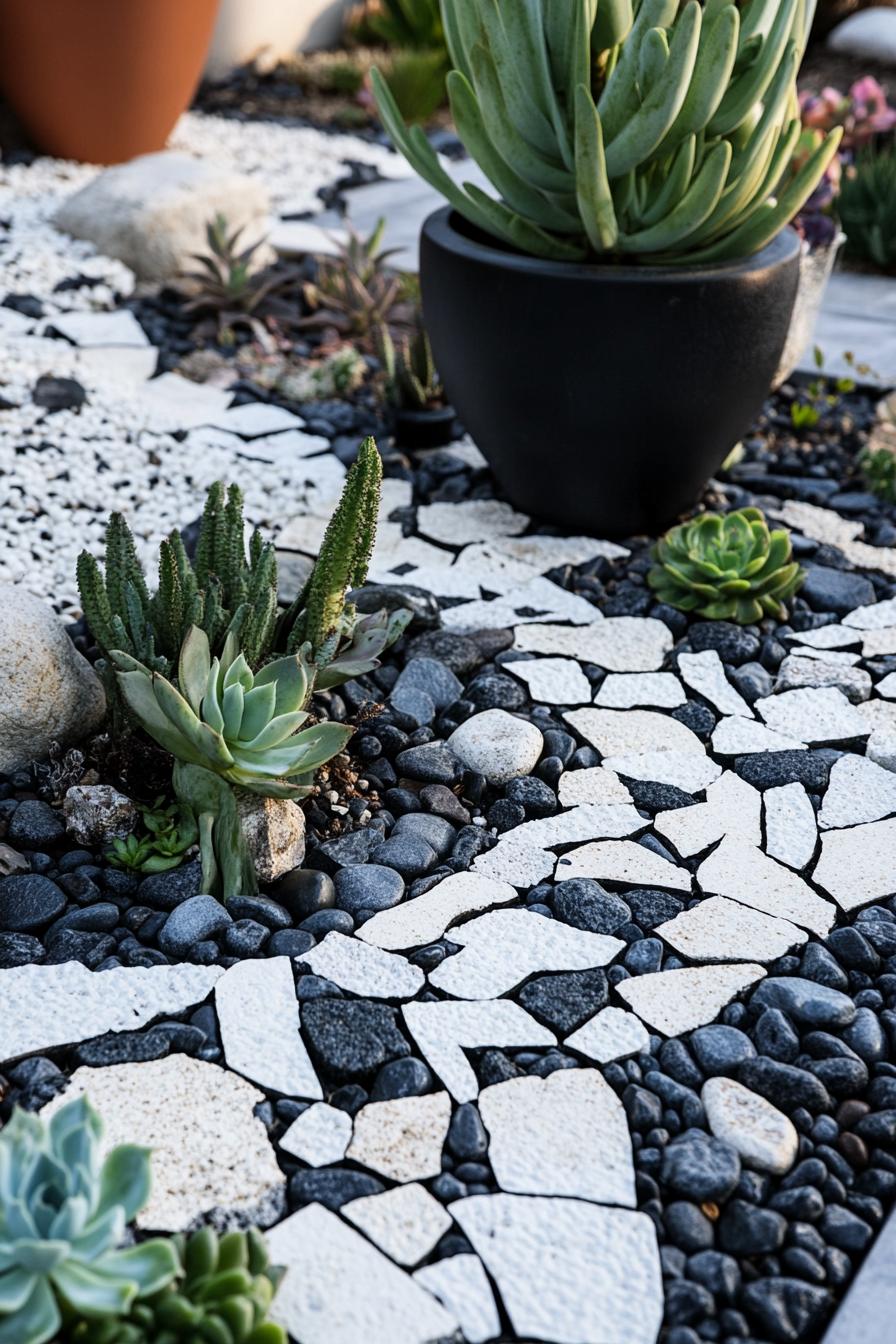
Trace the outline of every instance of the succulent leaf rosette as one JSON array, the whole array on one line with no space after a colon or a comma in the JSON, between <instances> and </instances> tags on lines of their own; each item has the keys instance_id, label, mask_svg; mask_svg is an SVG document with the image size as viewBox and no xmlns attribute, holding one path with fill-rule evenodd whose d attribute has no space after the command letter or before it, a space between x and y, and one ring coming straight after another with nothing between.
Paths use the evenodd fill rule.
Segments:
<instances>
[{"instance_id":1,"label":"succulent leaf rosette","mask_svg":"<svg viewBox=\"0 0 896 1344\"><path fill-rule=\"evenodd\" d=\"M660 601L685 612L694 612L710 620L727 620L750 625L765 616L786 619L785 602L799 589L805 575L793 558L789 533L783 529L771 531L762 513L756 508L746 508L726 515L708 514L674 528L659 540L654 550L655 563L647 579Z\"/></svg>"},{"instance_id":2,"label":"succulent leaf rosette","mask_svg":"<svg viewBox=\"0 0 896 1344\"><path fill-rule=\"evenodd\" d=\"M791 178L784 178L801 129L795 77L809 34L815 0L687 0L442 0L442 14L452 67L447 83L453 118L462 142L497 192L494 196L472 183L457 183L445 170L420 127L407 128L386 80L375 70L373 82L381 117L396 146L420 175L474 226L532 256L561 261L644 257L670 264L726 261L750 256L768 244L810 197L838 146L843 128L834 128Z\"/></svg>"},{"instance_id":3,"label":"succulent leaf rosette","mask_svg":"<svg viewBox=\"0 0 896 1344\"><path fill-rule=\"evenodd\" d=\"M103 1321L123 1315L140 1299L165 1289L180 1268L172 1243L157 1239L119 1250L126 1226L144 1205L149 1193L149 1151L129 1144L115 1148L101 1162L99 1148L102 1131L101 1120L85 1098L78 1098L59 1109L49 1122L18 1108L0 1133L0 1344L42 1344L58 1338L63 1325L76 1320Z\"/></svg>"}]
</instances>

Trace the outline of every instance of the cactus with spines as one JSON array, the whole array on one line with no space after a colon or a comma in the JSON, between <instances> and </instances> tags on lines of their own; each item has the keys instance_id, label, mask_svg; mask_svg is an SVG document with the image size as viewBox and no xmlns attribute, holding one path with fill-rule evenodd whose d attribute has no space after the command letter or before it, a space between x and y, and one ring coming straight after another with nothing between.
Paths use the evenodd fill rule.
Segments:
<instances>
[{"instance_id":1,"label":"cactus with spines","mask_svg":"<svg viewBox=\"0 0 896 1344\"><path fill-rule=\"evenodd\" d=\"M377 355L383 370L386 400L394 407L401 410L424 410L440 400L442 391L435 365L430 342L422 323L418 322L416 330L402 339L397 346L388 328L383 324L375 331L375 346Z\"/></svg>"},{"instance_id":2,"label":"cactus with spines","mask_svg":"<svg viewBox=\"0 0 896 1344\"><path fill-rule=\"evenodd\" d=\"M453 68L447 82L453 118L461 140L497 191L497 198L472 183L459 184L446 173L421 128L407 129L385 79L376 71L372 79L382 119L393 140L412 166L475 226L528 254L549 260L644 259L665 264L724 262L761 251L790 221L816 188L837 148L841 131L832 130L794 175L786 174L801 129L795 81L814 12L813 0L704 0L536 0L442 0L442 13Z\"/></svg>"}]
</instances>

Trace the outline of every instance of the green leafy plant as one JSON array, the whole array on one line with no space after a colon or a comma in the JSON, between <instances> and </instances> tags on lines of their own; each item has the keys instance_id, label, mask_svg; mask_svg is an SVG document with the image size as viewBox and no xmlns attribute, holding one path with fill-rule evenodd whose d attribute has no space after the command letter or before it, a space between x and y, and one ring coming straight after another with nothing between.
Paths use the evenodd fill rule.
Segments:
<instances>
[{"instance_id":1,"label":"green leafy plant","mask_svg":"<svg viewBox=\"0 0 896 1344\"><path fill-rule=\"evenodd\" d=\"M152 809L142 809L142 823L147 834L141 837L133 834L125 838L114 838L105 858L115 867L146 874L169 871L181 865L187 853L198 841L198 829L190 809L179 803L165 805L164 798L160 796Z\"/></svg>"},{"instance_id":2,"label":"green leafy plant","mask_svg":"<svg viewBox=\"0 0 896 1344\"><path fill-rule=\"evenodd\" d=\"M427 123L446 100L446 81L449 65L446 51L411 49L391 52L382 64L382 73L403 119L412 124Z\"/></svg>"},{"instance_id":3,"label":"green leafy plant","mask_svg":"<svg viewBox=\"0 0 896 1344\"><path fill-rule=\"evenodd\" d=\"M864 452L860 460L860 467L873 493L886 502L896 504L896 451L889 447L870 448Z\"/></svg>"},{"instance_id":4,"label":"green leafy plant","mask_svg":"<svg viewBox=\"0 0 896 1344\"><path fill-rule=\"evenodd\" d=\"M170 1242L156 1239L118 1250L127 1225L147 1201L150 1178L148 1150L129 1145L117 1147L100 1161L101 1120L84 1097L63 1106L49 1121L17 1108L0 1134L0 1341L4 1344L42 1344L57 1339L63 1326L80 1321L104 1321L127 1313L138 1300L162 1291L178 1273L178 1256Z\"/></svg>"},{"instance_id":5,"label":"green leafy plant","mask_svg":"<svg viewBox=\"0 0 896 1344\"><path fill-rule=\"evenodd\" d=\"M231 1232L220 1238L211 1228L205 1228L186 1238L179 1236L172 1240L182 1265L176 1279L160 1292L136 1303L128 1317L118 1321L80 1323L72 1337L72 1344L200 1344L287 1344L286 1331L266 1319L284 1270L271 1266L265 1238L255 1230Z\"/></svg>"},{"instance_id":6,"label":"green leafy plant","mask_svg":"<svg viewBox=\"0 0 896 1344\"><path fill-rule=\"evenodd\" d=\"M375 4L368 7L367 21L371 32L389 46L401 48L435 49L444 48L445 38L440 9L439 0L378 0Z\"/></svg>"},{"instance_id":7,"label":"green leafy plant","mask_svg":"<svg viewBox=\"0 0 896 1344\"><path fill-rule=\"evenodd\" d=\"M891 144L886 149L876 152L870 149L861 155L854 166L843 175L838 208L849 251L885 271L896 271L896 145Z\"/></svg>"},{"instance_id":8,"label":"green leafy plant","mask_svg":"<svg viewBox=\"0 0 896 1344\"><path fill-rule=\"evenodd\" d=\"M789 534L785 529L770 531L762 513L756 508L746 508L726 515L706 514L669 530L654 548L654 566L648 574L648 582L660 601L685 612L695 612L709 620L727 620L749 625L765 616L786 618L785 602L799 589L805 575L793 558Z\"/></svg>"},{"instance_id":9,"label":"green leafy plant","mask_svg":"<svg viewBox=\"0 0 896 1344\"><path fill-rule=\"evenodd\" d=\"M381 218L374 230L365 240L352 229L347 242L340 245L337 257L319 257L317 280L304 286L304 296L311 315L303 319L303 325L331 327L344 336L365 338L378 323L389 321L402 297L402 278L387 269L387 263L396 252L382 249L386 220Z\"/></svg>"},{"instance_id":10,"label":"green leafy plant","mask_svg":"<svg viewBox=\"0 0 896 1344\"><path fill-rule=\"evenodd\" d=\"M462 142L496 188L498 199L470 183L460 186L447 174L420 128L407 129L385 79L376 71L373 79L379 110L392 139L414 168L475 226L533 256L570 261L621 256L679 263L723 261L756 253L786 225L812 193L836 150L842 131L834 130L779 191L801 129L796 97L796 72L808 35L811 0L749 0L741 7L728 1L675 0L561 0L499 4L497 0L442 0L442 15L453 68L447 82L453 118Z\"/></svg>"},{"instance_id":11,"label":"green leafy plant","mask_svg":"<svg viewBox=\"0 0 896 1344\"><path fill-rule=\"evenodd\" d=\"M400 410L422 410L441 403L444 399L442 386L435 368L430 342L422 323L418 322L416 330L410 335L404 337L397 346L386 326L380 324L375 333L376 352L383 369L385 394L389 404Z\"/></svg>"},{"instance_id":12,"label":"green leafy plant","mask_svg":"<svg viewBox=\"0 0 896 1344\"><path fill-rule=\"evenodd\" d=\"M183 308L188 313L215 312L231 318L235 314L254 315L269 297L286 283L286 276L262 268L257 263L257 254L264 240L260 239L248 246L240 247L245 228L230 230L226 217L219 213L206 227L208 252L192 257L200 269L184 273L184 279L193 283L196 291Z\"/></svg>"}]
</instances>

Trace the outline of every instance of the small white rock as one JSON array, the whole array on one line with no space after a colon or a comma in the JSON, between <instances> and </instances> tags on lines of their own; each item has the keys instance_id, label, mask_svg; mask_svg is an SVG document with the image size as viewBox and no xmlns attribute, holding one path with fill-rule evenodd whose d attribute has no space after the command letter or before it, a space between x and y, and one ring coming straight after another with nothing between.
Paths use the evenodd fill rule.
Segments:
<instances>
[{"instance_id":1,"label":"small white rock","mask_svg":"<svg viewBox=\"0 0 896 1344\"><path fill-rule=\"evenodd\" d=\"M493 785L503 785L516 778L531 773L543 750L543 736L534 724L500 709L491 709L472 716L460 725L449 737L447 745L468 769L481 773Z\"/></svg>"},{"instance_id":2,"label":"small white rock","mask_svg":"<svg viewBox=\"0 0 896 1344\"><path fill-rule=\"evenodd\" d=\"M292 1123L279 1141L279 1147L313 1167L327 1166L343 1160L352 1135L353 1126L351 1117L347 1113L324 1102L316 1102L303 1111Z\"/></svg>"},{"instance_id":3,"label":"small white rock","mask_svg":"<svg viewBox=\"0 0 896 1344\"><path fill-rule=\"evenodd\" d=\"M768 1101L733 1079L719 1076L708 1079L700 1093L711 1132L736 1150L745 1164L756 1170L782 1177L790 1170L798 1154L799 1136L790 1119Z\"/></svg>"},{"instance_id":4,"label":"small white rock","mask_svg":"<svg viewBox=\"0 0 896 1344\"><path fill-rule=\"evenodd\" d=\"M451 1117L451 1101L445 1091L423 1096L414 1096L365 1104L355 1116L353 1137L346 1153L346 1157L396 1182L405 1183L427 1179L441 1173L441 1155Z\"/></svg>"},{"instance_id":5,"label":"small white rock","mask_svg":"<svg viewBox=\"0 0 896 1344\"><path fill-rule=\"evenodd\" d=\"M723 1008L739 993L753 985L766 976L765 968L755 963L736 964L677 969L636 976L620 982L616 991L646 1023L669 1037L674 1037L714 1021Z\"/></svg>"},{"instance_id":6,"label":"small white rock","mask_svg":"<svg viewBox=\"0 0 896 1344\"><path fill-rule=\"evenodd\" d=\"M778 670L775 688L777 693L796 689L833 687L839 690L853 703L857 704L868 699L872 689L871 677L867 671L835 661L829 661L819 657L801 657L795 652L784 659Z\"/></svg>"},{"instance_id":7,"label":"small white rock","mask_svg":"<svg viewBox=\"0 0 896 1344\"><path fill-rule=\"evenodd\" d=\"M649 1034L640 1018L632 1013L614 1006L608 1006L600 1011L564 1040L566 1046L600 1063L604 1063L649 1050Z\"/></svg>"}]
</instances>

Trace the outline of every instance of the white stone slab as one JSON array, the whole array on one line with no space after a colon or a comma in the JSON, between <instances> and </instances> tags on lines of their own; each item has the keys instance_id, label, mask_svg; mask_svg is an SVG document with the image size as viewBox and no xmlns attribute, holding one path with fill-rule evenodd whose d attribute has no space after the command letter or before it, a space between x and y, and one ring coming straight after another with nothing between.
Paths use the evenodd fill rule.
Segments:
<instances>
[{"instance_id":1,"label":"white stone slab","mask_svg":"<svg viewBox=\"0 0 896 1344\"><path fill-rule=\"evenodd\" d=\"M85 1094L102 1117L104 1129L100 1152L104 1155L119 1144L136 1144L152 1150L152 1182L149 1200L136 1217L137 1228L149 1231L183 1233L199 1221L209 1221L220 1230L251 1225L267 1227L285 1212L286 1181L277 1163L263 1123L252 1110L266 1100L264 1094L238 1076L213 1064L177 1054L159 1060L76 1070L65 1092L54 1098L41 1112L48 1119L70 1100Z\"/></svg>"},{"instance_id":2,"label":"white stone slab","mask_svg":"<svg viewBox=\"0 0 896 1344\"><path fill-rule=\"evenodd\" d=\"M768 1101L733 1079L719 1076L708 1079L700 1092L711 1132L736 1150L746 1166L778 1176L784 1176L790 1169L798 1156L799 1136L791 1120Z\"/></svg>"},{"instance_id":3,"label":"white stone slab","mask_svg":"<svg viewBox=\"0 0 896 1344\"><path fill-rule=\"evenodd\" d=\"M866 725L866 731L883 731L887 733L896 732L896 702L879 698L875 698L856 706L856 711L863 719Z\"/></svg>"},{"instance_id":4,"label":"white stone slab","mask_svg":"<svg viewBox=\"0 0 896 1344\"><path fill-rule=\"evenodd\" d=\"M300 429L305 422L300 417L281 407L262 402L251 402L230 408L213 419L213 426L238 435L242 438L249 439L258 438L283 431Z\"/></svg>"},{"instance_id":5,"label":"white stone slab","mask_svg":"<svg viewBox=\"0 0 896 1344\"><path fill-rule=\"evenodd\" d=\"M659 835L671 842L682 857L692 857L726 835L734 835L754 846L761 843L761 793L730 770L718 778L706 789L706 801L693 806L669 810L657 815L654 826Z\"/></svg>"},{"instance_id":6,"label":"white stone slab","mask_svg":"<svg viewBox=\"0 0 896 1344\"><path fill-rule=\"evenodd\" d=\"M882 697L890 699L896 698L896 672L891 672L883 678L875 687L875 693Z\"/></svg>"},{"instance_id":7,"label":"white stone slab","mask_svg":"<svg viewBox=\"0 0 896 1344\"><path fill-rule=\"evenodd\" d=\"M448 877L423 894L377 914L363 924L356 935L362 941L384 949L410 949L426 945L440 938L450 924L461 918L517 899L518 893L511 884L468 871Z\"/></svg>"},{"instance_id":8,"label":"white stone slab","mask_svg":"<svg viewBox=\"0 0 896 1344\"><path fill-rule=\"evenodd\" d=\"M896 626L896 598L891 598L883 601L857 608L843 618L842 624L849 629L865 631L870 630L878 630Z\"/></svg>"},{"instance_id":9,"label":"white stone slab","mask_svg":"<svg viewBox=\"0 0 896 1344\"><path fill-rule=\"evenodd\" d=\"M225 1058L229 1067L267 1089L292 1097L322 1099L323 1091L299 1031L299 1013L292 966L289 957L276 957L263 960L243 960L227 970L215 987L215 1001Z\"/></svg>"},{"instance_id":10,"label":"white stone slab","mask_svg":"<svg viewBox=\"0 0 896 1344\"><path fill-rule=\"evenodd\" d=\"M314 974L324 977L350 993L368 998L411 999L421 988L425 978L422 971L402 957L336 931L331 931L319 944L296 959L310 967Z\"/></svg>"},{"instance_id":11,"label":"white stone slab","mask_svg":"<svg viewBox=\"0 0 896 1344\"><path fill-rule=\"evenodd\" d=\"M237 451L239 456L251 460L275 464L286 464L296 459L313 458L319 454L329 451L330 441L322 436L309 434L301 430L294 429L266 435L246 441L240 440Z\"/></svg>"},{"instance_id":12,"label":"white stone slab","mask_svg":"<svg viewBox=\"0 0 896 1344\"><path fill-rule=\"evenodd\" d=\"M836 546L856 568L876 570L889 575L896 574L896 551L891 547L877 547L858 539L865 528L862 522L846 520L832 510L799 501L785 501L779 510L768 510L769 515L781 518L787 525L814 540ZM878 329L874 323L865 323L865 328L869 335ZM843 624L852 624L848 615ZM875 619L883 623L883 615ZM888 616L892 622L892 607ZM876 628L874 625L858 628ZM860 608L865 613L870 608Z\"/></svg>"},{"instance_id":13,"label":"white stone slab","mask_svg":"<svg viewBox=\"0 0 896 1344\"><path fill-rule=\"evenodd\" d=\"M803 870L812 861L817 843L817 824L815 810L804 786L796 782L766 790L763 797L765 811L766 851L770 856L797 870Z\"/></svg>"},{"instance_id":14,"label":"white stone slab","mask_svg":"<svg viewBox=\"0 0 896 1344\"><path fill-rule=\"evenodd\" d=\"M414 1275L414 1280L430 1293L459 1321L464 1339L468 1344L486 1344L500 1335L501 1326L491 1286L480 1261L476 1255L463 1253L442 1260L418 1270Z\"/></svg>"},{"instance_id":15,"label":"white stone slab","mask_svg":"<svg viewBox=\"0 0 896 1344\"><path fill-rule=\"evenodd\" d=\"M489 541L497 537L518 535L524 531L530 520L526 515L517 512L507 503L497 500L468 500L455 503L439 502L419 507L417 511L417 526L421 533L432 540L446 545L456 547L473 542Z\"/></svg>"},{"instance_id":16,"label":"white stone slab","mask_svg":"<svg viewBox=\"0 0 896 1344\"><path fill-rule=\"evenodd\" d=\"M846 754L838 759L832 767L818 822L822 829L839 829L880 820L896 812L896 775L870 760L854 754Z\"/></svg>"},{"instance_id":17,"label":"white stone slab","mask_svg":"<svg viewBox=\"0 0 896 1344\"><path fill-rule=\"evenodd\" d=\"M831 650L854 646L860 641L860 637L855 631L841 624L832 624L812 630L792 633L785 637L789 641L818 650Z\"/></svg>"},{"instance_id":18,"label":"white stone slab","mask_svg":"<svg viewBox=\"0 0 896 1344\"><path fill-rule=\"evenodd\" d=\"M696 794L702 791L722 774L722 767L708 756L689 752L654 751L606 758L602 763L605 768L632 779L667 784L692 794Z\"/></svg>"},{"instance_id":19,"label":"white stone slab","mask_svg":"<svg viewBox=\"0 0 896 1344\"><path fill-rule=\"evenodd\" d=\"M703 862L697 872L697 882L704 893L722 895L758 910L790 921L823 937L831 930L836 917L836 908L816 894L803 879L756 848L728 836Z\"/></svg>"},{"instance_id":20,"label":"white stone slab","mask_svg":"<svg viewBox=\"0 0 896 1344\"><path fill-rule=\"evenodd\" d=\"M345 1217L384 1253L400 1265L412 1267L429 1255L439 1240L452 1225L452 1218L442 1205L419 1183L413 1183L351 1201L344 1209Z\"/></svg>"},{"instance_id":21,"label":"white stone slab","mask_svg":"<svg viewBox=\"0 0 896 1344\"><path fill-rule=\"evenodd\" d=\"M501 1194L476 1196L454 1202L451 1210L497 1285L518 1338L560 1344L655 1344L663 1313L663 1291L655 1228L647 1215L628 1210L603 1207L576 1200Z\"/></svg>"},{"instance_id":22,"label":"white stone slab","mask_svg":"<svg viewBox=\"0 0 896 1344\"><path fill-rule=\"evenodd\" d=\"M475 1101L479 1090L475 1073L463 1051L485 1047L536 1047L556 1044L556 1037L511 1000L501 999L487 1002L415 1002L405 1005L402 1010L407 1027L430 1066L457 1102Z\"/></svg>"},{"instance_id":23,"label":"white stone slab","mask_svg":"<svg viewBox=\"0 0 896 1344\"><path fill-rule=\"evenodd\" d=\"M671 890L692 891L692 881L690 873L632 840L594 842L565 854L556 865L556 881L580 877L586 877L641 886L655 886Z\"/></svg>"},{"instance_id":24,"label":"white stone slab","mask_svg":"<svg viewBox=\"0 0 896 1344\"><path fill-rule=\"evenodd\" d=\"M161 1016L170 1017L204 1000L223 973L222 968L187 965L142 968L114 968L98 974L73 961L51 966L28 965L0 970L0 1063L30 1054L85 1040L104 1033L136 1029Z\"/></svg>"},{"instance_id":25,"label":"white stone slab","mask_svg":"<svg viewBox=\"0 0 896 1344\"><path fill-rule=\"evenodd\" d=\"M878 630L872 630L866 633L863 640L863 657L867 659L875 657L896 654L896 626Z\"/></svg>"},{"instance_id":26,"label":"white stone slab","mask_svg":"<svg viewBox=\"0 0 896 1344\"><path fill-rule=\"evenodd\" d=\"M451 1103L448 1094L443 1092L368 1103L354 1116L354 1133L346 1154L348 1158L394 1181L402 1183L428 1179L441 1172L441 1155L451 1118Z\"/></svg>"},{"instance_id":27,"label":"white stone slab","mask_svg":"<svg viewBox=\"0 0 896 1344\"><path fill-rule=\"evenodd\" d=\"M101 312L74 311L63 314L54 314L50 320L52 325L58 332L76 345L83 347L142 347L150 345L146 333L131 310L125 307L112 311Z\"/></svg>"},{"instance_id":28,"label":"white stone slab","mask_svg":"<svg viewBox=\"0 0 896 1344\"><path fill-rule=\"evenodd\" d=\"M519 585L508 589L497 599L470 602L444 609L442 613L442 625L447 629L459 632L486 629L500 629L547 620L552 621L568 621L578 626L585 626L594 619L595 609L590 602L543 577L536 576Z\"/></svg>"},{"instance_id":29,"label":"white stone slab","mask_svg":"<svg viewBox=\"0 0 896 1344\"><path fill-rule=\"evenodd\" d=\"M868 672L849 663L858 661L858 655L826 653L819 651L810 651L810 656L798 656L797 651L784 659L778 670L775 689L777 694L796 689L833 687L839 690L853 703L857 704L869 699L872 687L871 678Z\"/></svg>"},{"instance_id":30,"label":"white stone slab","mask_svg":"<svg viewBox=\"0 0 896 1344\"><path fill-rule=\"evenodd\" d=\"M343 1160L353 1132L352 1117L345 1112L324 1102L316 1102L301 1113L285 1132L279 1142L280 1148L314 1167L326 1166Z\"/></svg>"},{"instance_id":31,"label":"white stone slab","mask_svg":"<svg viewBox=\"0 0 896 1344\"><path fill-rule=\"evenodd\" d=\"M270 1232L267 1240L272 1260L288 1269L270 1310L270 1318L303 1344L417 1344L432 1344L454 1337L459 1321L406 1273L337 1215L319 1204L311 1204L289 1217Z\"/></svg>"},{"instance_id":32,"label":"white stone slab","mask_svg":"<svg viewBox=\"0 0 896 1344\"><path fill-rule=\"evenodd\" d=\"M697 653L682 653L678 660L679 672L686 685L704 697L716 710L725 715L742 716L748 719L753 719L753 712L747 702L728 680L723 663L715 650L707 650Z\"/></svg>"},{"instance_id":33,"label":"white stone slab","mask_svg":"<svg viewBox=\"0 0 896 1344\"><path fill-rule=\"evenodd\" d=\"M557 1070L546 1078L520 1077L485 1088L479 1096L479 1112L489 1136L489 1158L499 1189L510 1193L565 1196L634 1208L636 1203L632 1150L627 1120L621 1102L599 1071L592 1069Z\"/></svg>"},{"instance_id":34,"label":"white stone slab","mask_svg":"<svg viewBox=\"0 0 896 1344\"><path fill-rule=\"evenodd\" d=\"M591 685L577 661L564 658L542 658L529 661L512 662L505 665L505 669L524 682L528 688L532 700L540 703L554 705L573 705L590 703L592 699Z\"/></svg>"},{"instance_id":35,"label":"white stone slab","mask_svg":"<svg viewBox=\"0 0 896 1344\"><path fill-rule=\"evenodd\" d=\"M693 731L668 715L648 710L616 710L588 708L566 711L562 718L605 757L663 751L704 755L705 748Z\"/></svg>"},{"instance_id":36,"label":"white stone slab","mask_svg":"<svg viewBox=\"0 0 896 1344\"><path fill-rule=\"evenodd\" d=\"M555 848L559 846L594 839L626 838L648 825L631 803L614 803L604 804L586 803L575 806L567 811L525 822L505 833L505 839L530 843L542 848Z\"/></svg>"},{"instance_id":37,"label":"white stone slab","mask_svg":"<svg viewBox=\"0 0 896 1344\"><path fill-rule=\"evenodd\" d=\"M520 889L531 888L550 875L554 866L554 856L539 846L524 840L516 840L510 832L507 838L502 838L494 848L478 856L473 863L474 873L502 883L509 883Z\"/></svg>"},{"instance_id":38,"label":"white stone slab","mask_svg":"<svg viewBox=\"0 0 896 1344\"><path fill-rule=\"evenodd\" d=\"M464 948L461 952L446 959L429 974L431 985L456 998L478 1000L499 998L536 972L584 970L608 964L625 945L620 939L581 930L524 909L492 911L448 930L446 938Z\"/></svg>"},{"instance_id":39,"label":"white stone slab","mask_svg":"<svg viewBox=\"0 0 896 1344\"><path fill-rule=\"evenodd\" d=\"M91 388L101 389L115 397L121 397L127 387L140 388L155 374L158 365L159 353L156 347L149 345L79 348L77 356L77 374L79 381Z\"/></svg>"},{"instance_id":40,"label":"white stone slab","mask_svg":"<svg viewBox=\"0 0 896 1344\"><path fill-rule=\"evenodd\" d=\"M556 625L530 625L516 630L514 646L523 651L571 657L594 664L612 672L658 671L674 643L671 633L662 622L651 618L635 617L611 617L597 620L576 630Z\"/></svg>"},{"instance_id":41,"label":"white stone slab","mask_svg":"<svg viewBox=\"0 0 896 1344\"><path fill-rule=\"evenodd\" d=\"M228 391L205 384L201 385L191 381L172 371L152 379L144 385L134 399L135 422L144 419L156 431L178 432L212 424L225 413L233 395Z\"/></svg>"},{"instance_id":42,"label":"white stone slab","mask_svg":"<svg viewBox=\"0 0 896 1344\"><path fill-rule=\"evenodd\" d=\"M564 1045L600 1063L605 1063L649 1050L649 1034L641 1020L634 1013L608 1005L569 1036Z\"/></svg>"},{"instance_id":43,"label":"white stone slab","mask_svg":"<svg viewBox=\"0 0 896 1344\"><path fill-rule=\"evenodd\" d=\"M661 672L640 673L609 673L601 684L594 700L595 705L601 708L628 709L639 707L673 709L686 703L687 698L677 677L671 673Z\"/></svg>"},{"instance_id":44,"label":"white stone slab","mask_svg":"<svg viewBox=\"0 0 896 1344\"><path fill-rule=\"evenodd\" d=\"M754 706L771 730L791 735L809 744L820 744L847 740L868 735L871 729L857 708L851 704L844 694L835 688L791 690L759 699Z\"/></svg>"},{"instance_id":45,"label":"white stone slab","mask_svg":"<svg viewBox=\"0 0 896 1344\"><path fill-rule=\"evenodd\" d=\"M756 721L737 716L721 719L712 735L712 749L716 754L733 756L792 750L806 750L806 744L794 737L775 731Z\"/></svg>"},{"instance_id":46,"label":"white stone slab","mask_svg":"<svg viewBox=\"0 0 896 1344\"><path fill-rule=\"evenodd\" d=\"M689 959L698 962L733 961L746 959L767 964L807 941L808 934L791 923L720 896L712 896L657 927L653 932Z\"/></svg>"},{"instance_id":47,"label":"white stone slab","mask_svg":"<svg viewBox=\"0 0 896 1344\"><path fill-rule=\"evenodd\" d=\"M896 818L854 827L850 829L829 831L822 835L822 852L814 872L814 882L832 895L843 910L850 911L875 900L886 899L896 894Z\"/></svg>"},{"instance_id":48,"label":"white stone slab","mask_svg":"<svg viewBox=\"0 0 896 1344\"><path fill-rule=\"evenodd\" d=\"M602 766L567 771L562 774L558 783L558 798L562 807L571 807L586 804L617 804L628 803L632 801L630 792L615 773Z\"/></svg>"},{"instance_id":49,"label":"white stone slab","mask_svg":"<svg viewBox=\"0 0 896 1344\"><path fill-rule=\"evenodd\" d=\"M846 668L853 667L861 661L860 653L833 649L814 648L797 644L793 649L790 657L796 662L810 660L835 665ZM790 659L785 659L786 663Z\"/></svg>"},{"instance_id":50,"label":"white stone slab","mask_svg":"<svg viewBox=\"0 0 896 1344\"><path fill-rule=\"evenodd\" d=\"M658 972L629 978L617 985L617 992L647 1024L671 1038L714 1021L723 1008L738 994L766 976L766 970L759 964L742 962L726 965L712 965Z\"/></svg>"}]
</instances>

